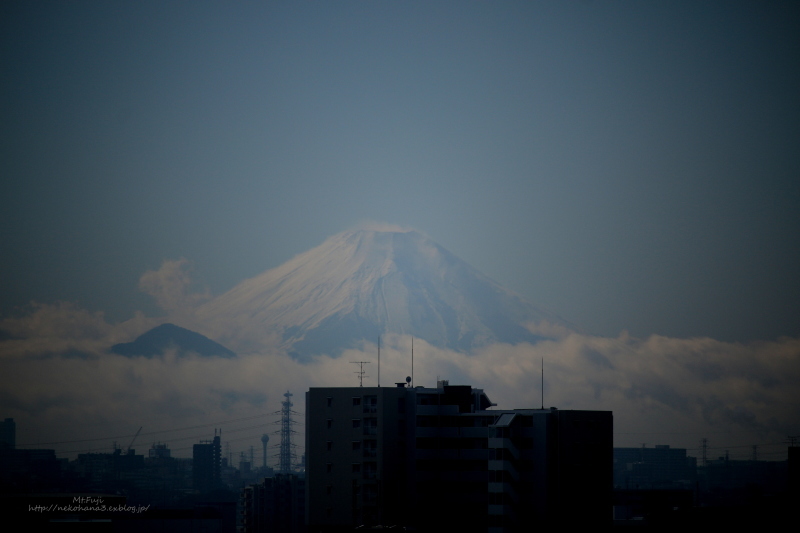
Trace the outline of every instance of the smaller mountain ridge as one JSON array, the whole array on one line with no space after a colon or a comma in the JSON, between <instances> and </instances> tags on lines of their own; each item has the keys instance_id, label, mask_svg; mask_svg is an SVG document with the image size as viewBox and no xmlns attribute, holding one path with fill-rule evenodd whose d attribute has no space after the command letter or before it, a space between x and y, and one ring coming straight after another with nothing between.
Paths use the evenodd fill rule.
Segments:
<instances>
[{"instance_id":1,"label":"smaller mountain ridge","mask_svg":"<svg viewBox=\"0 0 800 533\"><path fill-rule=\"evenodd\" d=\"M189 353L195 353L207 357L213 357L234 358L236 354L220 344L196 332L169 323L165 323L146 332L132 342L116 344L110 348L113 353L129 357L145 357L150 358L162 355L166 350L173 349L177 350L179 356L183 356Z\"/></svg>"}]
</instances>

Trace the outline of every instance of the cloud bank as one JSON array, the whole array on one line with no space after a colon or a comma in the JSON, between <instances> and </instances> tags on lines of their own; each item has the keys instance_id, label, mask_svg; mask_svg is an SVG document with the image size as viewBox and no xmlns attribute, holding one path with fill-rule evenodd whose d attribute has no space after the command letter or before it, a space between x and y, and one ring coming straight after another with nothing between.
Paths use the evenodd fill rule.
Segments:
<instances>
[{"instance_id":1,"label":"cloud bank","mask_svg":"<svg viewBox=\"0 0 800 533\"><path fill-rule=\"evenodd\" d=\"M157 359L129 358L108 352L110 345L130 340L165 319L149 319L140 315L120 324L108 324L101 313L90 313L72 304L34 305L27 316L0 321L4 335L0 350L3 371L0 386L1 415L16 419L19 446L39 443L64 455L109 448L112 437L132 435L140 425L152 441L170 442L179 435L168 431L217 423L229 428L233 449L259 446L260 434L272 432L284 391L293 391L296 412L303 413L303 392L313 386L355 386L358 382L353 361L367 361L365 385L378 384L377 346L368 344L334 358L322 354L304 365L276 349L264 349L230 359L177 356L169 351ZM560 339L532 344L493 344L468 355L434 347L415 339L414 385L435 386L437 379L483 388L499 408L534 408L542 406L541 365L544 360L544 407L614 411L616 447L662 443L694 449L705 436L713 447L749 450L752 444L784 443L786 436L800 433L800 404L796 385L800 380L800 339L788 338L749 344L727 343L708 338L682 339L654 336L642 340L624 334L613 339L566 332ZM383 339L380 368L381 386L392 386L411 374L411 338L393 334ZM211 427L191 431L170 445L189 456L195 439L214 435ZM244 429L235 421L255 417ZM100 439L83 443L64 442L85 439Z\"/></svg>"}]
</instances>

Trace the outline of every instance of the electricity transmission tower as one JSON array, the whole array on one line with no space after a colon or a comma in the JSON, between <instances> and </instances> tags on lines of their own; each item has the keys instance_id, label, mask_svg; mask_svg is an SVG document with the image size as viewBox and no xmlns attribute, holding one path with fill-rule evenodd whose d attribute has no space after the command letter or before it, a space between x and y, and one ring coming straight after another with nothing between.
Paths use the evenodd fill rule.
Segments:
<instances>
[{"instance_id":1,"label":"electricity transmission tower","mask_svg":"<svg viewBox=\"0 0 800 533\"><path fill-rule=\"evenodd\" d=\"M292 410L293 404L291 400L292 393L288 391L284 394L285 400L281 403L280 438L281 436L279 459L279 473L289 473L293 472L293 465L297 463L294 450L295 446L292 442L292 437L296 432L292 429L295 423L292 415L296 413Z\"/></svg>"}]
</instances>

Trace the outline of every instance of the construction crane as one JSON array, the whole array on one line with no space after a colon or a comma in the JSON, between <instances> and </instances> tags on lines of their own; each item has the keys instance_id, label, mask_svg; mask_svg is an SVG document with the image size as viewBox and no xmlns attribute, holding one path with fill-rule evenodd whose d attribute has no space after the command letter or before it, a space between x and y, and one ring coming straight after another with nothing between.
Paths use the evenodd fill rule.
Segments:
<instances>
[{"instance_id":1,"label":"construction crane","mask_svg":"<svg viewBox=\"0 0 800 533\"><path fill-rule=\"evenodd\" d=\"M138 436L141 431L143 427L140 426L140 427L134 436L126 450L126 454L130 454L132 445L134 444L134 442Z\"/></svg>"}]
</instances>

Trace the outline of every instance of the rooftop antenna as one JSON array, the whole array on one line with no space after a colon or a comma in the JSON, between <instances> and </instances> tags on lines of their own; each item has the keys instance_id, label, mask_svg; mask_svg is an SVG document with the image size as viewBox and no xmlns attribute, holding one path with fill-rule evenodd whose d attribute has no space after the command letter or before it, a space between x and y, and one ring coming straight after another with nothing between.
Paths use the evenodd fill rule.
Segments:
<instances>
[{"instance_id":1,"label":"rooftop antenna","mask_svg":"<svg viewBox=\"0 0 800 533\"><path fill-rule=\"evenodd\" d=\"M414 374L414 349L413 344L414 338L412 335L411 352L412 360L411 385L412 389L414 386L413 380Z\"/></svg>"},{"instance_id":2,"label":"rooftop antenna","mask_svg":"<svg viewBox=\"0 0 800 533\"><path fill-rule=\"evenodd\" d=\"M350 363L355 364L359 364L360 366L360 370L355 372L355 373L359 375L359 386L363 388L363 380L365 372L363 369L363 365L370 363L367 361L353 361Z\"/></svg>"},{"instance_id":3,"label":"rooftop antenna","mask_svg":"<svg viewBox=\"0 0 800 533\"><path fill-rule=\"evenodd\" d=\"M544 394L544 390L543 369L543 358L542 356L541 367L541 392L542 402L541 409L544 410L544 400L543 402Z\"/></svg>"},{"instance_id":4,"label":"rooftop antenna","mask_svg":"<svg viewBox=\"0 0 800 533\"><path fill-rule=\"evenodd\" d=\"M377 379L379 389L380 387L380 334L378 337L378 377Z\"/></svg>"}]
</instances>

